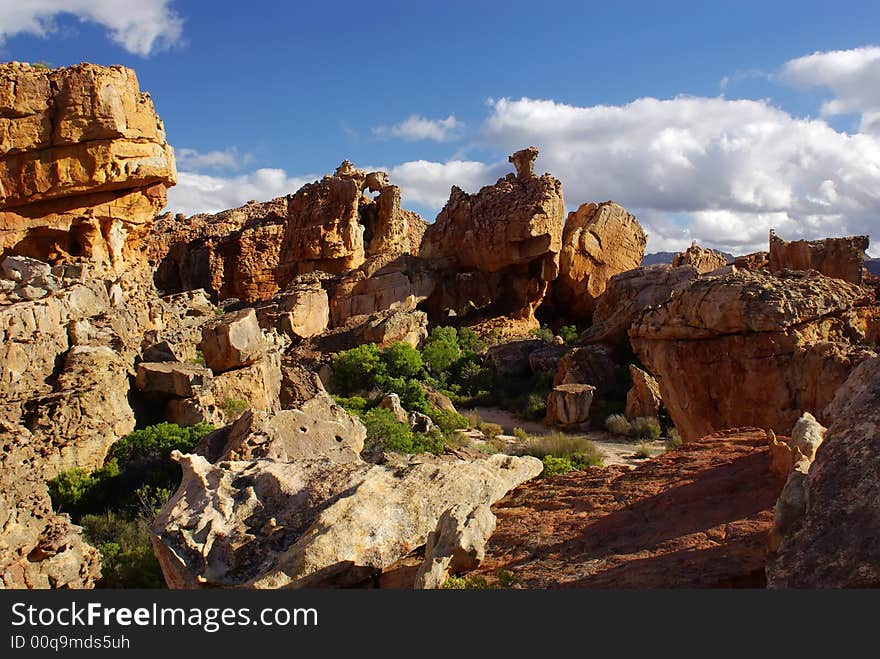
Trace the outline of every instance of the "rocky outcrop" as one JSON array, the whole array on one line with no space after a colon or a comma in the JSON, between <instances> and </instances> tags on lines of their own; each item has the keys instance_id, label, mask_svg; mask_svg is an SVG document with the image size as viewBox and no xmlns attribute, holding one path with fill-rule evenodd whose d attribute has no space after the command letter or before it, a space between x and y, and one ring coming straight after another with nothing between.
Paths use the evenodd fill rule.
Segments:
<instances>
[{"instance_id":1,"label":"rocky outcrop","mask_svg":"<svg viewBox=\"0 0 880 659\"><path fill-rule=\"evenodd\" d=\"M559 275L552 285L554 307L565 317L588 320L592 317L597 300L605 290L609 279L613 276L640 266L647 241L647 237L635 217L613 201L601 203L583 203L577 210L568 214L563 231L559 265Z\"/></svg>"},{"instance_id":2,"label":"rocky outcrop","mask_svg":"<svg viewBox=\"0 0 880 659\"><path fill-rule=\"evenodd\" d=\"M0 257L9 253L33 257L54 265L77 259L88 259L95 267L121 272L130 263L142 260L143 243L156 214L166 203L166 188L176 182L174 157L148 94L141 93L133 70L118 66L107 67L85 64L51 70L14 62L0 65L0 237Z\"/></svg>"},{"instance_id":3,"label":"rocky outcrop","mask_svg":"<svg viewBox=\"0 0 880 659\"><path fill-rule=\"evenodd\" d=\"M532 171L537 149L531 148L510 156L518 171L471 195L453 186L448 203L424 234L420 254L439 271L441 279L425 306L433 318L440 319L451 310L460 316L482 319L505 316L532 321L535 309L543 299L551 282L558 274L564 212L561 182L548 174L537 177Z\"/></svg>"},{"instance_id":4,"label":"rocky outcrop","mask_svg":"<svg viewBox=\"0 0 880 659\"><path fill-rule=\"evenodd\" d=\"M688 265L694 267L699 274L706 274L725 266L729 263L726 255L719 251L700 247L696 242L693 242L689 248L673 257L672 264L673 268Z\"/></svg>"},{"instance_id":5,"label":"rocky outcrop","mask_svg":"<svg viewBox=\"0 0 880 659\"><path fill-rule=\"evenodd\" d=\"M853 284L859 285L863 282L865 253L869 245L869 236L856 236L809 241L804 240L786 241L779 237L771 230L768 267L771 272L778 272L785 269L796 270L815 270L829 277L841 279Z\"/></svg>"},{"instance_id":6,"label":"rocky outcrop","mask_svg":"<svg viewBox=\"0 0 880 659\"><path fill-rule=\"evenodd\" d=\"M249 308L244 310L227 314L218 322L203 329L202 340L199 345L206 364L215 374L251 365L261 360L266 353L267 345L260 328L254 310Z\"/></svg>"},{"instance_id":7,"label":"rocky outcrop","mask_svg":"<svg viewBox=\"0 0 880 659\"><path fill-rule=\"evenodd\" d=\"M421 455L390 465L370 465L359 461L340 464L328 458L287 462L264 459L211 463L199 455L173 455L183 468L182 485L160 512L152 527L154 545L169 588L229 587L277 588L356 583L372 576L425 543L445 512L460 505L472 508L497 501L513 487L539 474L544 466L536 458L496 455L473 461Z\"/></svg>"},{"instance_id":8,"label":"rocky outcrop","mask_svg":"<svg viewBox=\"0 0 880 659\"><path fill-rule=\"evenodd\" d=\"M590 385L582 384L564 384L555 386L548 395L546 404L547 410L545 423L566 428L574 428L586 425L590 418L590 409L596 388Z\"/></svg>"},{"instance_id":9,"label":"rocky outcrop","mask_svg":"<svg viewBox=\"0 0 880 659\"><path fill-rule=\"evenodd\" d=\"M645 309L665 303L675 292L686 289L698 275L696 269L691 266L672 268L666 264L641 267L615 276L610 279L605 292L598 300L593 318L593 324L581 336L581 343L607 343L624 353L630 350L628 331Z\"/></svg>"},{"instance_id":10,"label":"rocky outcrop","mask_svg":"<svg viewBox=\"0 0 880 659\"><path fill-rule=\"evenodd\" d=\"M416 575L415 589L434 589L442 587L450 574L456 574L475 569L485 557L485 547L496 526L496 519L489 506L484 503L474 507L459 505L452 508L441 515L436 528L428 537L425 550L425 558Z\"/></svg>"},{"instance_id":11,"label":"rocky outcrop","mask_svg":"<svg viewBox=\"0 0 880 659\"><path fill-rule=\"evenodd\" d=\"M783 483L768 477L768 451L763 430L747 429L728 431L694 441L632 469L615 465L549 477L524 484L496 505L497 527L487 546L485 560L473 574L496 584L500 569L520 588L644 588L763 587L766 558L766 538L772 522L772 509Z\"/></svg>"},{"instance_id":12,"label":"rocky outcrop","mask_svg":"<svg viewBox=\"0 0 880 659\"><path fill-rule=\"evenodd\" d=\"M627 389L622 377L618 376L619 368L614 358L614 351L612 347L602 344L597 344L581 347L573 348L565 353L559 361L553 385L578 384L587 384L595 387L596 396L602 398L623 398L627 394Z\"/></svg>"},{"instance_id":13,"label":"rocky outcrop","mask_svg":"<svg viewBox=\"0 0 880 659\"><path fill-rule=\"evenodd\" d=\"M27 429L0 419L0 445L4 446L0 454L0 527L4 531L0 535L0 588L91 588L100 576L101 560L99 551L82 540L80 527L73 525L68 515L54 513L46 484L42 459L33 452L34 439Z\"/></svg>"},{"instance_id":14,"label":"rocky outcrop","mask_svg":"<svg viewBox=\"0 0 880 659\"><path fill-rule=\"evenodd\" d=\"M415 213L400 209L400 188L390 184L384 172L366 173L345 160L335 172L288 195L265 202L255 202L213 215L197 215L189 218L165 215L156 222L149 255L156 268L155 280L158 288L168 293L203 287L218 299L235 298L248 302L266 299L285 288L299 275L315 271L341 275L359 267L371 256L389 260L399 255L417 252L424 223ZM368 190L380 193L375 199L366 194Z\"/></svg>"},{"instance_id":15,"label":"rocky outcrop","mask_svg":"<svg viewBox=\"0 0 880 659\"><path fill-rule=\"evenodd\" d=\"M801 500L798 512L782 532L778 551L767 567L768 585L773 588L864 588L880 586L880 547L876 541L880 528L880 509L877 504L880 493L880 393L880 358L875 357L862 363L849 377L825 412L830 424L824 441L816 452L814 461L800 481Z\"/></svg>"},{"instance_id":16,"label":"rocky outcrop","mask_svg":"<svg viewBox=\"0 0 880 659\"><path fill-rule=\"evenodd\" d=\"M658 417L662 403L660 393L659 384L653 376L636 366L631 364L629 369L632 382L632 386L627 394L625 412L626 418L653 417Z\"/></svg>"},{"instance_id":17,"label":"rocky outcrop","mask_svg":"<svg viewBox=\"0 0 880 659\"><path fill-rule=\"evenodd\" d=\"M811 273L784 272L776 276L760 272L741 271L723 276L701 278L664 305L646 312L630 331L633 346L640 359L659 380L662 399L683 439L692 440L718 429L750 425L787 433L804 411L809 411L824 423L823 411L855 366L873 353L857 344L864 339L865 326L859 307L873 303L862 289L842 281Z\"/></svg>"}]
</instances>

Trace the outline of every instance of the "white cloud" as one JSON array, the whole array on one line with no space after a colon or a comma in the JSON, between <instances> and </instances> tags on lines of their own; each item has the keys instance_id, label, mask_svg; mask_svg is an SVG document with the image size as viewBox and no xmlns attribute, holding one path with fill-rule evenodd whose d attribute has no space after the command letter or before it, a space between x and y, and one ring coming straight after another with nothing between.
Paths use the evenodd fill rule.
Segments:
<instances>
[{"instance_id":1,"label":"white cloud","mask_svg":"<svg viewBox=\"0 0 880 659\"><path fill-rule=\"evenodd\" d=\"M236 147L228 147L223 150L215 150L204 152L188 148L175 148L175 153L177 164L182 170L195 171L206 169L228 169L239 170L241 166L249 164L253 159L250 154L240 155Z\"/></svg>"},{"instance_id":2,"label":"white cloud","mask_svg":"<svg viewBox=\"0 0 880 659\"><path fill-rule=\"evenodd\" d=\"M819 52L792 60L784 64L783 75L785 80L796 85L826 87L834 93L835 97L821 106L823 115L830 116L853 113L861 115L860 131L880 135L880 47L870 46L850 50Z\"/></svg>"},{"instance_id":3,"label":"white cloud","mask_svg":"<svg viewBox=\"0 0 880 659\"><path fill-rule=\"evenodd\" d=\"M8 37L23 33L45 38L59 30L55 20L59 14L74 15L82 21L95 22L107 28L110 39L129 52L144 56L175 44L182 38L183 20L170 6L170 0L0 0L0 44Z\"/></svg>"},{"instance_id":4,"label":"white cloud","mask_svg":"<svg viewBox=\"0 0 880 659\"><path fill-rule=\"evenodd\" d=\"M398 137L409 141L424 140L431 140L439 142L446 142L458 137L463 124L451 113L446 119L430 119L417 115L412 115L405 120L392 126L380 126L373 129L373 133L380 136Z\"/></svg>"},{"instance_id":5,"label":"white cloud","mask_svg":"<svg viewBox=\"0 0 880 659\"><path fill-rule=\"evenodd\" d=\"M736 253L766 248L767 232L772 227L788 238L867 233L880 242L880 140L865 134L848 135L835 130L822 120L798 119L764 101L695 97L682 97L666 100L643 98L622 106L578 107L544 99L493 100L491 113L482 129L486 141L509 152L534 143L542 151L536 168L552 172L562 180L567 203L571 208L586 200L613 199L636 212L651 234L649 250L685 247L692 239Z\"/></svg>"},{"instance_id":6,"label":"white cloud","mask_svg":"<svg viewBox=\"0 0 880 659\"><path fill-rule=\"evenodd\" d=\"M451 188L454 184L467 192L474 192L483 186L493 183L507 171L507 164L487 164L477 161L452 160L444 163L419 160L402 163L387 170L392 183L401 187L402 203L422 205L430 209L439 211L448 200Z\"/></svg>"},{"instance_id":7,"label":"white cloud","mask_svg":"<svg viewBox=\"0 0 880 659\"><path fill-rule=\"evenodd\" d=\"M290 177L283 169L269 168L261 168L249 173L233 177L222 177L183 171L178 172L178 184L168 191L167 211L189 215L204 212L211 213L240 206L250 200L264 201L296 191L305 184L317 180L317 176Z\"/></svg>"}]
</instances>

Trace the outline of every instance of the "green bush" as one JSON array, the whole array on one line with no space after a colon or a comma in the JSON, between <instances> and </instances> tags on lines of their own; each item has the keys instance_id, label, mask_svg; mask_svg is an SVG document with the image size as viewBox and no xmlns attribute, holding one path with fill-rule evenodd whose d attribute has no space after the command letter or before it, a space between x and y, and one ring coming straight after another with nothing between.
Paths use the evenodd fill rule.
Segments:
<instances>
[{"instance_id":1,"label":"green bush","mask_svg":"<svg viewBox=\"0 0 880 659\"><path fill-rule=\"evenodd\" d=\"M450 575L442 585L442 589L491 589L493 588L485 577L475 575L455 576Z\"/></svg>"},{"instance_id":2,"label":"green bush","mask_svg":"<svg viewBox=\"0 0 880 659\"><path fill-rule=\"evenodd\" d=\"M530 438L528 434L522 427L515 427L512 431L512 435L521 441L526 441Z\"/></svg>"},{"instance_id":3,"label":"green bush","mask_svg":"<svg viewBox=\"0 0 880 659\"><path fill-rule=\"evenodd\" d=\"M494 423L486 422L482 422L478 425L478 429L491 440L500 435L505 433L501 425Z\"/></svg>"},{"instance_id":4,"label":"green bush","mask_svg":"<svg viewBox=\"0 0 880 659\"><path fill-rule=\"evenodd\" d=\"M682 445L683 441L677 429L673 427L668 431L666 443L665 442L666 450L669 451L674 450Z\"/></svg>"},{"instance_id":5,"label":"green bush","mask_svg":"<svg viewBox=\"0 0 880 659\"><path fill-rule=\"evenodd\" d=\"M535 392L531 392L527 397L522 412L523 417L528 420L536 420L544 418L547 410L546 405L547 395Z\"/></svg>"},{"instance_id":6,"label":"green bush","mask_svg":"<svg viewBox=\"0 0 880 659\"><path fill-rule=\"evenodd\" d=\"M560 457L549 455L543 458L544 468L541 476L545 477L567 473L579 469L572 458L567 456Z\"/></svg>"},{"instance_id":7,"label":"green bush","mask_svg":"<svg viewBox=\"0 0 880 659\"><path fill-rule=\"evenodd\" d=\"M641 442L636 448L635 457L642 459L647 459L653 457L654 452L650 444L646 442Z\"/></svg>"},{"instance_id":8,"label":"green bush","mask_svg":"<svg viewBox=\"0 0 880 659\"><path fill-rule=\"evenodd\" d=\"M381 358L386 368L387 373L391 378L414 379L421 379L425 376L422 356L417 350L407 343L398 342L388 347L381 354Z\"/></svg>"},{"instance_id":9,"label":"green bush","mask_svg":"<svg viewBox=\"0 0 880 659\"><path fill-rule=\"evenodd\" d=\"M383 394L395 393L399 396L402 406L408 411L415 411L426 413L430 410L430 405L427 400L424 388L417 380L411 379L408 380L401 378L380 377L378 383L378 387L382 390Z\"/></svg>"},{"instance_id":10,"label":"green bush","mask_svg":"<svg viewBox=\"0 0 880 659\"><path fill-rule=\"evenodd\" d=\"M568 325L560 328L559 332L559 336L568 344L575 342L579 336L578 328L574 325Z\"/></svg>"},{"instance_id":11,"label":"green bush","mask_svg":"<svg viewBox=\"0 0 880 659\"><path fill-rule=\"evenodd\" d=\"M611 433L617 435L624 435L629 436L632 431L632 426L627 418L621 414L612 414L606 418L605 423L606 430Z\"/></svg>"},{"instance_id":12,"label":"green bush","mask_svg":"<svg viewBox=\"0 0 880 659\"><path fill-rule=\"evenodd\" d=\"M91 473L82 468L75 468L62 472L58 476L47 483L54 510L70 513L73 517L84 510L101 506L105 503L108 482L119 476L119 468L116 460L111 460L105 466Z\"/></svg>"},{"instance_id":13,"label":"green bush","mask_svg":"<svg viewBox=\"0 0 880 659\"><path fill-rule=\"evenodd\" d=\"M463 416L455 412L433 408L428 410L427 414L444 435L449 435L460 429L464 429L468 427L468 420Z\"/></svg>"},{"instance_id":14,"label":"green bush","mask_svg":"<svg viewBox=\"0 0 880 659\"><path fill-rule=\"evenodd\" d=\"M369 407L369 403L365 398L358 396L347 397L337 396L332 397L337 404L351 414L359 415L364 412Z\"/></svg>"},{"instance_id":15,"label":"green bush","mask_svg":"<svg viewBox=\"0 0 880 659\"><path fill-rule=\"evenodd\" d=\"M584 466L602 466L602 453L594 443L583 437L572 436L559 432L553 432L546 435L530 437L527 444L523 449L525 454L542 459L548 456L569 458Z\"/></svg>"},{"instance_id":16,"label":"green bush","mask_svg":"<svg viewBox=\"0 0 880 659\"><path fill-rule=\"evenodd\" d=\"M203 422L192 426L180 426L176 424L165 422L134 431L118 441L113 445L111 454L121 467L134 460L141 458L149 458L163 460L168 460L171 452L175 449L185 453L193 450L200 439L216 429L212 424Z\"/></svg>"},{"instance_id":17,"label":"green bush","mask_svg":"<svg viewBox=\"0 0 880 659\"><path fill-rule=\"evenodd\" d=\"M637 417L631 421L631 436L641 439L658 439L661 435L661 428L659 420L655 417Z\"/></svg>"},{"instance_id":18,"label":"green bush","mask_svg":"<svg viewBox=\"0 0 880 659\"><path fill-rule=\"evenodd\" d=\"M530 334L533 338L539 339L547 343L551 343L554 337L554 332L550 328L545 326L542 326L538 328L533 330Z\"/></svg>"},{"instance_id":19,"label":"green bush","mask_svg":"<svg viewBox=\"0 0 880 659\"><path fill-rule=\"evenodd\" d=\"M100 550L103 560L102 577L97 586L104 588L165 588L165 581L151 545L149 531L150 520L144 516L126 517L109 510L101 514L87 514L79 522L84 528L86 538Z\"/></svg>"},{"instance_id":20,"label":"green bush","mask_svg":"<svg viewBox=\"0 0 880 659\"><path fill-rule=\"evenodd\" d=\"M482 339L472 330L466 327L458 328L458 344L463 356L467 358L473 358L483 353L486 348L486 342Z\"/></svg>"},{"instance_id":21,"label":"green bush","mask_svg":"<svg viewBox=\"0 0 880 659\"><path fill-rule=\"evenodd\" d=\"M461 351L458 341L458 333L454 327L435 327L430 333L422 347L422 356L425 364L432 374L442 379L446 373L461 357Z\"/></svg>"},{"instance_id":22,"label":"green bush","mask_svg":"<svg viewBox=\"0 0 880 659\"><path fill-rule=\"evenodd\" d=\"M377 384L377 380L386 375L386 368L376 344L369 343L339 353L334 357L332 365L334 384L339 393L346 395L356 394L373 389Z\"/></svg>"},{"instance_id":23,"label":"green bush","mask_svg":"<svg viewBox=\"0 0 880 659\"><path fill-rule=\"evenodd\" d=\"M369 453L385 451L392 451L410 454L428 452L438 454L442 451L445 445L445 440L441 434L425 434L412 432L408 425L398 421L391 411L383 408L374 408L363 414L362 419L367 431L367 437L365 443L365 450Z\"/></svg>"}]
</instances>

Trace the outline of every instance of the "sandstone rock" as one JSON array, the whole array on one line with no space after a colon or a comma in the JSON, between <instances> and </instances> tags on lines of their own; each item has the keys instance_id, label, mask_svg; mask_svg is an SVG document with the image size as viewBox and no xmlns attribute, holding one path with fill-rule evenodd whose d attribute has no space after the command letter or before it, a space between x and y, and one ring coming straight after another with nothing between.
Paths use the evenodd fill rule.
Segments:
<instances>
[{"instance_id":1,"label":"sandstone rock","mask_svg":"<svg viewBox=\"0 0 880 659\"><path fill-rule=\"evenodd\" d=\"M824 413L830 422L825 440L820 447L803 483L806 502L801 517L785 533L776 555L767 566L768 585L772 588L832 588L875 587L880 581L880 547L876 541L880 528L880 508L876 505L880 494L880 387L880 358L875 357L861 363L851 374Z\"/></svg>"},{"instance_id":2,"label":"sandstone rock","mask_svg":"<svg viewBox=\"0 0 880 659\"><path fill-rule=\"evenodd\" d=\"M822 422L822 412L854 367L873 352L857 345L864 335L857 308L870 302L861 288L814 273L785 272L776 276L756 271L741 271L727 276L701 278L661 307L647 311L631 330L632 344L643 363L658 376L663 402L685 442L717 429L749 424L786 434L804 411L810 411Z\"/></svg>"},{"instance_id":3,"label":"sandstone rock","mask_svg":"<svg viewBox=\"0 0 880 659\"><path fill-rule=\"evenodd\" d=\"M212 377L211 370L195 364L188 364L176 362L140 362L137 367L136 384L137 388L144 392L165 394L185 398L194 396L201 388L210 386Z\"/></svg>"},{"instance_id":4,"label":"sandstone rock","mask_svg":"<svg viewBox=\"0 0 880 659\"><path fill-rule=\"evenodd\" d=\"M489 506L482 503L474 508L461 505L455 506L441 515L436 528L428 537L425 550L425 558L416 575L415 589L434 589L442 587L450 573L455 574L476 569L484 558L486 544L495 529L496 519Z\"/></svg>"},{"instance_id":5,"label":"sandstone rock","mask_svg":"<svg viewBox=\"0 0 880 659\"><path fill-rule=\"evenodd\" d=\"M88 258L101 268L123 269L127 263L142 260L142 242L157 211L165 205L166 187L175 184L176 172L173 154L166 141L164 130L148 95L140 92L135 74L131 69L81 64L65 68L45 70L14 62L0 65L0 221L0 254L11 253L33 257L55 264L75 258Z\"/></svg>"},{"instance_id":6,"label":"sandstone rock","mask_svg":"<svg viewBox=\"0 0 880 659\"><path fill-rule=\"evenodd\" d=\"M385 395L380 402L379 407L391 411L395 418L402 423L407 423L408 419L407 412L402 407L399 395L395 393L390 393Z\"/></svg>"},{"instance_id":7,"label":"sandstone rock","mask_svg":"<svg viewBox=\"0 0 880 659\"><path fill-rule=\"evenodd\" d=\"M290 284L297 276L319 270L339 276L361 266L368 257L380 254L386 259L416 251L425 224L416 214L400 208L400 190L394 185L384 185L388 176L367 173L344 164L334 174L304 186L294 193L265 202L248 204L216 214L179 218L166 214L156 222L149 257L156 266L156 286L168 293L194 288L204 288L218 299L235 298L248 302L267 299ZM364 194L365 187L383 185L376 200Z\"/></svg>"},{"instance_id":8,"label":"sandstone rock","mask_svg":"<svg viewBox=\"0 0 880 659\"><path fill-rule=\"evenodd\" d=\"M605 292L598 300L593 318L593 325L582 334L580 342L591 343L607 343L624 352L630 350L628 330L645 309L665 303L675 292L686 289L699 274L691 265L675 268L665 265L657 265L637 268L610 278Z\"/></svg>"},{"instance_id":9,"label":"sandstone rock","mask_svg":"<svg viewBox=\"0 0 880 659\"><path fill-rule=\"evenodd\" d=\"M568 350L564 345L553 345L540 348L530 353L528 357L530 368L533 374L556 374L559 362Z\"/></svg>"},{"instance_id":10,"label":"sandstone rock","mask_svg":"<svg viewBox=\"0 0 880 659\"><path fill-rule=\"evenodd\" d=\"M435 408L446 412L457 413L457 410L450 398L441 392L431 387L425 387L425 392L426 398L431 405Z\"/></svg>"},{"instance_id":11,"label":"sandstone rock","mask_svg":"<svg viewBox=\"0 0 880 659\"><path fill-rule=\"evenodd\" d=\"M768 458L764 432L755 428L728 431L687 443L672 452L651 459L635 469L614 465L544 478L524 484L491 508L499 520L487 546L485 560L473 574L496 584L499 570L505 570L518 589L568 588L676 588L763 587L767 535L782 482L767 477Z\"/></svg>"},{"instance_id":12,"label":"sandstone rock","mask_svg":"<svg viewBox=\"0 0 880 659\"><path fill-rule=\"evenodd\" d=\"M609 201L601 204L591 203L582 204L577 210L568 214L563 232L560 259L559 276L553 284L553 299L556 307L564 316L588 319L592 317L597 300L604 291L611 276L639 267L644 254L647 238L636 218L614 202Z\"/></svg>"},{"instance_id":13,"label":"sandstone rock","mask_svg":"<svg viewBox=\"0 0 880 659\"><path fill-rule=\"evenodd\" d=\"M588 384L595 387L597 397L608 398L606 397L623 398L627 392L623 379L618 377L618 366L614 358L614 351L611 346L600 344L596 344L582 347L572 348L563 355L559 362L554 380L554 385L575 384Z\"/></svg>"},{"instance_id":14,"label":"sandstone rock","mask_svg":"<svg viewBox=\"0 0 880 659\"><path fill-rule=\"evenodd\" d=\"M425 434L431 433L435 431L436 427L430 417L425 414L414 411L409 415L409 424L412 431Z\"/></svg>"},{"instance_id":15,"label":"sandstone rock","mask_svg":"<svg viewBox=\"0 0 880 659\"><path fill-rule=\"evenodd\" d=\"M39 450L47 480L61 471L77 467L93 470L102 466L109 449L118 439L134 430L135 418L127 398L129 389L128 366L118 353L106 347L76 346L68 352L54 392L40 399L35 417L29 427L40 442Z\"/></svg>"},{"instance_id":16,"label":"sandstone rock","mask_svg":"<svg viewBox=\"0 0 880 659\"><path fill-rule=\"evenodd\" d=\"M99 552L83 540L80 527L71 524L69 516L53 512L40 457L34 453L34 439L27 429L0 419L0 445L4 446L0 454L0 526L3 530L0 540L0 588L91 588L100 576L101 557Z\"/></svg>"},{"instance_id":17,"label":"sandstone rock","mask_svg":"<svg viewBox=\"0 0 880 659\"><path fill-rule=\"evenodd\" d=\"M778 272L784 269L797 270L815 270L829 277L841 279L853 284L860 285L863 279L865 252L869 245L869 236L856 236L841 238L829 238L813 241L786 241L780 238L771 230L770 237L769 268L770 272Z\"/></svg>"},{"instance_id":18,"label":"sandstone rock","mask_svg":"<svg viewBox=\"0 0 880 659\"><path fill-rule=\"evenodd\" d=\"M772 552L777 551L785 536L791 533L801 522L805 513L808 502L805 484L811 462L808 458L800 457L792 466L773 511L773 524L768 534L768 549Z\"/></svg>"},{"instance_id":19,"label":"sandstone rock","mask_svg":"<svg viewBox=\"0 0 880 659\"><path fill-rule=\"evenodd\" d=\"M406 311L394 309L387 312L383 312L372 317L357 330L362 338L361 343L374 343L381 348L387 347L395 343L401 342L417 347L428 335L427 325L428 325L427 315L421 311Z\"/></svg>"},{"instance_id":20,"label":"sandstone rock","mask_svg":"<svg viewBox=\"0 0 880 659\"><path fill-rule=\"evenodd\" d=\"M210 391L213 401L208 401L209 406L214 400L224 412L227 419L234 420L242 410L235 408L244 407L255 410L273 412L280 409L281 372L280 355L273 351L266 354L260 361L245 367L225 372L213 378Z\"/></svg>"},{"instance_id":21,"label":"sandstone rock","mask_svg":"<svg viewBox=\"0 0 880 659\"><path fill-rule=\"evenodd\" d=\"M373 574L426 543L429 533L436 529L441 514L457 505L476 506L495 502L515 486L539 474L543 464L535 458L498 455L472 462L419 455L393 467L353 462L339 465L328 459L281 462L272 460L224 461L213 465L200 456L173 454L184 470L180 488L161 510L152 527L154 545L168 585L173 588L226 587L281 588L353 583Z\"/></svg>"},{"instance_id":22,"label":"sandstone rock","mask_svg":"<svg viewBox=\"0 0 880 659\"><path fill-rule=\"evenodd\" d=\"M736 257L733 264L736 268L740 269L755 270L766 269L769 264L769 252L756 252L750 254Z\"/></svg>"},{"instance_id":23,"label":"sandstone rock","mask_svg":"<svg viewBox=\"0 0 880 659\"><path fill-rule=\"evenodd\" d=\"M573 427L585 425L589 422L589 415L594 393L597 389L593 386L584 384L562 384L554 387L547 398L547 409L546 422L551 425L556 425L564 427Z\"/></svg>"},{"instance_id":24,"label":"sandstone rock","mask_svg":"<svg viewBox=\"0 0 880 659\"><path fill-rule=\"evenodd\" d=\"M533 339L529 340L521 340L502 343L492 346L488 349L484 358L484 365L492 369L497 378L503 379L528 377L532 371L530 360L530 356L534 353L545 348L546 344L542 340Z\"/></svg>"},{"instance_id":25,"label":"sandstone rock","mask_svg":"<svg viewBox=\"0 0 880 659\"><path fill-rule=\"evenodd\" d=\"M632 382L632 386L627 394L625 412L627 418L649 417L658 418L662 403L658 381L649 374L631 363L629 367Z\"/></svg>"},{"instance_id":26,"label":"sandstone rock","mask_svg":"<svg viewBox=\"0 0 880 659\"><path fill-rule=\"evenodd\" d=\"M261 458L287 462L303 459L326 458L339 463L358 461L366 436L366 430L361 422L333 402L329 395L321 393L297 409L282 410L277 412L247 411L234 423L204 438L195 451L214 462L225 460L253 460Z\"/></svg>"},{"instance_id":27,"label":"sandstone rock","mask_svg":"<svg viewBox=\"0 0 880 659\"><path fill-rule=\"evenodd\" d=\"M528 164L538 152L527 150L511 156L519 168L517 175L511 174L471 196L454 186L447 204L424 234L420 255L434 265L443 277L426 305L433 318L442 318L444 310L471 313L483 319L504 316L533 319L534 310L544 298L550 282L557 277L564 211L561 183L550 175L534 176Z\"/></svg>"},{"instance_id":28,"label":"sandstone rock","mask_svg":"<svg viewBox=\"0 0 880 659\"><path fill-rule=\"evenodd\" d=\"M328 327L330 316L328 295L319 283L299 284L289 291L282 306L284 312L281 317L280 330L292 337L306 338L320 333Z\"/></svg>"},{"instance_id":29,"label":"sandstone rock","mask_svg":"<svg viewBox=\"0 0 880 659\"><path fill-rule=\"evenodd\" d=\"M325 388L319 375L315 371L295 362L291 359L285 358L281 365L281 384L279 398L282 409L288 409L298 407L303 403L317 396L320 392L324 392Z\"/></svg>"},{"instance_id":30,"label":"sandstone rock","mask_svg":"<svg viewBox=\"0 0 880 659\"><path fill-rule=\"evenodd\" d=\"M694 241L688 249L674 256L672 263L673 268L682 266L689 265L695 268L699 274L704 274L712 272L728 264L728 259L724 254L716 250L708 249L701 247Z\"/></svg>"},{"instance_id":31,"label":"sandstone rock","mask_svg":"<svg viewBox=\"0 0 880 659\"><path fill-rule=\"evenodd\" d=\"M819 423L811 413L805 412L796 423L791 432L791 439L790 444L792 448L798 450L801 455L806 458L812 463L817 449L821 445L824 440L827 429Z\"/></svg>"},{"instance_id":32,"label":"sandstone rock","mask_svg":"<svg viewBox=\"0 0 880 659\"><path fill-rule=\"evenodd\" d=\"M52 269L50 265L39 260L27 257L17 256L6 256L0 265L4 277L21 285L26 285L34 282L38 285L44 283L51 274Z\"/></svg>"},{"instance_id":33,"label":"sandstone rock","mask_svg":"<svg viewBox=\"0 0 880 659\"><path fill-rule=\"evenodd\" d=\"M256 363L263 358L267 347L253 308L227 314L219 323L203 330L202 340L199 345L207 365L216 374Z\"/></svg>"}]
</instances>

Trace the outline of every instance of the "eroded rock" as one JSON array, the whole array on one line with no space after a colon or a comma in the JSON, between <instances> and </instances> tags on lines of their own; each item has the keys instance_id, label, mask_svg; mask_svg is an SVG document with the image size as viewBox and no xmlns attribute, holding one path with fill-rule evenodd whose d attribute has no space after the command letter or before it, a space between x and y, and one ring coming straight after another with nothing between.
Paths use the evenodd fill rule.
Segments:
<instances>
[{"instance_id":1,"label":"eroded rock","mask_svg":"<svg viewBox=\"0 0 880 659\"><path fill-rule=\"evenodd\" d=\"M590 408L596 388L590 385L582 384L564 384L555 386L547 398L547 409L546 422L551 425L556 425L564 427L572 427L583 426L589 422Z\"/></svg>"},{"instance_id":2,"label":"eroded rock","mask_svg":"<svg viewBox=\"0 0 880 659\"><path fill-rule=\"evenodd\" d=\"M869 245L869 236L856 236L808 241L804 240L786 241L771 231L768 265L770 272L778 272L785 269L806 271L815 270L829 277L840 279L859 286L863 280L865 253Z\"/></svg>"}]
</instances>

